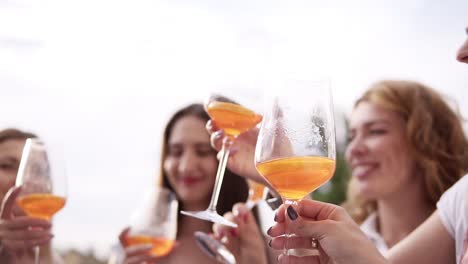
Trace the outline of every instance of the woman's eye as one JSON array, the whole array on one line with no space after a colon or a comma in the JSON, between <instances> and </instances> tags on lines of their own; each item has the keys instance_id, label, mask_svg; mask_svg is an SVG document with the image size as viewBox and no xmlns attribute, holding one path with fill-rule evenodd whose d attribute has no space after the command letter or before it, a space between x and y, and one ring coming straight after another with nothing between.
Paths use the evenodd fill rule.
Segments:
<instances>
[{"instance_id":1,"label":"woman's eye","mask_svg":"<svg viewBox=\"0 0 468 264\"><path fill-rule=\"evenodd\" d=\"M371 131L370 129L370 134L374 135L378 135L385 134L387 131L383 129L372 129Z\"/></svg>"},{"instance_id":2,"label":"woman's eye","mask_svg":"<svg viewBox=\"0 0 468 264\"><path fill-rule=\"evenodd\" d=\"M211 148L207 148L205 149L201 149L197 150L197 155L204 157L209 156L211 156L215 154L215 151Z\"/></svg>"},{"instance_id":3,"label":"woman's eye","mask_svg":"<svg viewBox=\"0 0 468 264\"><path fill-rule=\"evenodd\" d=\"M168 156L177 157L181 156L183 151L181 150L183 149L175 148L170 148L168 151Z\"/></svg>"},{"instance_id":4,"label":"woman's eye","mask_svg":"<svg viewBox=\"0 0 468 264\"><path fill-rule=\"evenodd\" d=\"M4 164L0 164L0 169L5 170L13 170L17 169L17 166L15 164L3 163Z\"/></svg>"}]
</instances>

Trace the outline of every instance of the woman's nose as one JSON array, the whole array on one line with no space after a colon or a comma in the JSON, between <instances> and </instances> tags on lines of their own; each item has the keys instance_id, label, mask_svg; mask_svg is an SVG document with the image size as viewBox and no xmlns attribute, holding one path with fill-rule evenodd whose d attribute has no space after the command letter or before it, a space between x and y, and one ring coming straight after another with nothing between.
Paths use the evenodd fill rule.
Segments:
<instances>
[{"instance_id":1,"label":"woman's nose","mask_svg":"<svg viewBox=\"0 0 468 264\"><path fill-rule=\"evenodd\" d=\"M356 157L364 155L367 151L368 149L364 141L361 137L355 137L348 145L348 146L345 153L346 158L349 162L353 157Z\"/></svg>"},{"instance_id":2,"label":"woman's nose","mask_svg":"<svg viewBox=\"0 0 468 264\"><path fill-rule=\"evenodd\" d=\"M181 157L180 159L178 168L180 173L184 173L185 174L189 173L194 170L195 170L197 162L196 155L195 155L189 151L186 151Z\"/></svg>"}]
</instances>

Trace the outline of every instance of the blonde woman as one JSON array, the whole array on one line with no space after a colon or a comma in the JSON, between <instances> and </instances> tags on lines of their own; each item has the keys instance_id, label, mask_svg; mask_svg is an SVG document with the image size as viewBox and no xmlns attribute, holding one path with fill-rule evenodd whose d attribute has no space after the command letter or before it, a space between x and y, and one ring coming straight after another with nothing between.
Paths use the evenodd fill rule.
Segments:
<instances>
[{"instance_id":1,"label":"blonde woman","mask_svg":"<svg viewBox=\"0 0 468 264\"><path fill-rule=\"evenodd\" d=\"M278 223L270 229L269 235L273 238L270 244L273 248L279 249L283 247L284 241L281 236L284 232L286 221L289 229L297 235L293 242L288 243L291 248L308 248L317 244L321 256L312 256L300 258L280 256L280 264L295 258L295 263L332 263L337 264L344 263L348 264L379 263L415 263L438 264L453 263L468 264L468 177L466 175L445 192L437 203L437 210L413 232L400 242L387 253L388 260L384 259L376 250L348 214L340 207L329 204L306 200L299 202L295 208L291 207L286 211L293 211L297 217L293 219L287 216L284 206L278 211L275 218ZM457 57L460 62L468 63L468 39L459 50ZM425 143L432 145L440 145L439 141ZM428 147L436 154L441 152ZM459 147L466 149L466 144ZM457 136L452 139L457 142ZM445 127L449 132L451 128ZM420 140L427 139L422 136ZM451 155L445 155L448 159ZM462 150L461 156L465 155Z\"/></svg>"},{"instance_id":2,"label":"blonde woman","mask_svg":"<svg viewBox=\"0 0 468 264\"><path fill-rule=\"evenodd\" d=\"M350 118L350 134L346 157L351 167L353 177L349 188L348 200L344 205L356 222L361 223L361 228L374 243L380 251L384 252L404 238L432 214L441 195L468 171L468 142L463 130L460 116L448 106L436 91L422 84L412 81L386 80L374 84L356 103Z\"/></svg>"}]
</instances>

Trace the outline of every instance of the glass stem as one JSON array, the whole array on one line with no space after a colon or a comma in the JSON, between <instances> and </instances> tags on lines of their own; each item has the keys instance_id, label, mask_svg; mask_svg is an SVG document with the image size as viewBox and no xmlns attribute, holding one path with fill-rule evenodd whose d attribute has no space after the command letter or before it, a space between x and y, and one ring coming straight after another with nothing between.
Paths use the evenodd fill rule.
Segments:
<instances>
[{"instance_id":1,"label":"glass stem","mask_svg":"<svg viewBox=\"0 0 468 264\"><path fill-rule=\"evenodd\" d=\"M288 215L287 211L284 213L286 213L285 218L286 216L285 227L285 241L284 245L283 254L284 256L288 256L289 254L289 241L292 236L288 228L289 222L291 221ZM284 205L285 203L285 208L294 204L298 204L294 201L285 199ZM288 262L289 264L289 261Z\"/></svg>"},{"instance_id":2,"label":"glass stem","mask_svg":"<svg viewBox=\"0 0 468 264\"><path fill-rule=\"evenodd\" d=\"M286 210L285 212L286 216L285 214L286 219L285 224L285 233L284 238L285 236L285 241L283 249L283 253L281 253L285 256L289 255L288 254L288 250L287 248L289 237L289 230L287 229L288 227L288 218Z\"/></svg>"},{"instance_id":3,"label":"glass stem","mask_svg":"<svg viewBox=\"0 0 468 264\"><path fill-rule=\"evenodd\" d=\"M38 246L34 246L34 251L35 259L34 263L35 261L35 264L40 264L40 247Z\"/></svg>"},{"instance_id":4,"label":"glass stem","mask_svg":"<svg viewBox=\"0 0 468 264\"><path fill-rule=\"evenodd\" d=\"M269 188L265 187L264 188L262 196L262 200L267 200L269 192Z\"/></svg>"},{"instance_id":5,"label":"glass stem","mask_svg":"<svg viewBox=\"0 0 468 264\"><path fill-rule=\"evenodd\" d=\"M221 156L218 167L214 186L209 206L208 205L208 210L215 212L216 212L217 204L224 176L224 174L229 156L230 151L232 143L232 139L230 137L226 137L223 141L223 143L221 151Z\"/></svg>"}]
</instances>

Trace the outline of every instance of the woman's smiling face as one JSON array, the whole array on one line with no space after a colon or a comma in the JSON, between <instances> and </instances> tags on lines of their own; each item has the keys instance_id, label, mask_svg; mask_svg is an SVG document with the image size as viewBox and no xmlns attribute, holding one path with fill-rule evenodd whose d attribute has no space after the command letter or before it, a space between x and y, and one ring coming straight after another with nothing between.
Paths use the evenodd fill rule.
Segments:
<instances>
[{"instance_id":1,"label":"woman's smiling face","mask_svg":"<svg viewBox=\"0 0 468 264\"><path fill-rule=\"evenodd\" d=\"M218 163L215 150L211 148L209 136L205 128L205 121L195 116L189 115L179 119L174 125L169 137L166 152L166 157L164 161L164 168L169 182L179 197L184 203L189 204L197 203L201 207L206 207L210 198L214 184Z\"/></svg>"},{"instance_id":2,"label":"woman's smiling face","mask_svg":"<svg viewBox=\"0 0 468 264\"><path fill-rule=\"evenodd\" d=\"M351 116L350 123L350 141L346 153L346 158L352 169L353 177L357 178L358 185L360 193L367 199L380 199L396 193L416 178L413 174L414 161L410 154L409 147L406 137L406 125L404 119L395 112L384 109L373 103L364 101L356 106Z\"/></svg>"}]
</instances>

